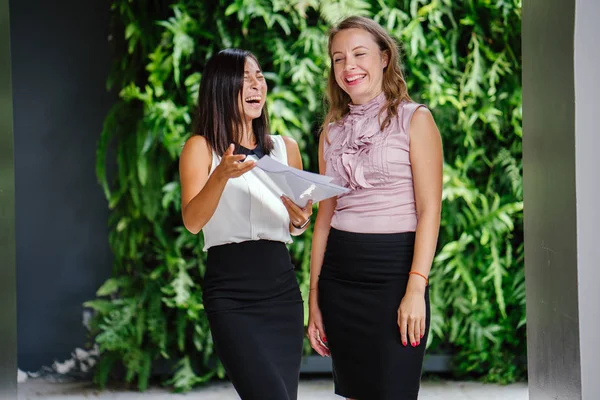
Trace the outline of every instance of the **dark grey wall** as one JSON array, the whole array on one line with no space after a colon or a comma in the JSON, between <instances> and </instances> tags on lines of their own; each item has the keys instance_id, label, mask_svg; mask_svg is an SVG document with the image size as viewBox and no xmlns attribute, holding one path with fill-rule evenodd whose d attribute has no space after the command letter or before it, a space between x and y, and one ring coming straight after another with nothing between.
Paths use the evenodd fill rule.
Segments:
<instances>
[{"instance_id":1,"label":"dark grey wall","mask_svg":"<svg viewBox=\"0 0 600 400\"><path fill-rule=\"evenodd\" d=\"M523 119L525 259L526 267L528 356L530 399L581 399L581 388L577 270L577 226L575 172L575 111L573 49L575 0L529 0L523 2Z\"/></svg>"},{"instance_id":2,"label":"dark grey wall","mask_svg":"<svg viewBox=\"0 0 600 400\"><path fill-rule=\"evenodd\" d=\"M598 241L598 230L600 226L600 132L598 118L600 107L600 75L600 46L597 41L600 36L600 0L577 0L575 22L575 102L576 106L575 119L576 134L575 139L576 148L577 222L580 338L581 364L582 398L586 400L600 400L600 328L600 247Z\"/></svg>"},{"instance_id":3,"label":"dark grey wall","mask_svg":"<svg viewBox=\"0 0 600 400\"><path fill-rule=\"evenodd\" d=\"M110 65L108 38L109 2L102 0L65 0L57 2L42 0L14 0L10 3L13 83L16 185L16 231L17 253L19 368L28 371L35 370L56 360L64 361L75 347L84 345L85 339L81 303L94 297L95 290L110 273L112 263L107 241L107 206L95 176L95 149L104 118L111 104L111 97L106 91L105 84Z\"/></svg>"},{"instance_id":4,"label":"dark grey wall","mask_svg":"<svg viewBox=\"0 0 600 400\"><path fill-rule=\"evenodd\" d=\"M8 0L0 0L0 399L16 399L17 376L16 372L17 364L16 360L17 350L15 257L15 217L13 143L12 99L11 86L9 13Z\"/></svg>"}]
</instances>

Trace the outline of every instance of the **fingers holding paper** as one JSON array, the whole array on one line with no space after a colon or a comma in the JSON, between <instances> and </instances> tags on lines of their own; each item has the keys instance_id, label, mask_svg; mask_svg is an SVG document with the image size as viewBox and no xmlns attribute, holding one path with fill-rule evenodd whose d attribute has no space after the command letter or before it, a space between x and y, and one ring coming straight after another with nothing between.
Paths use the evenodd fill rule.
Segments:
<instances>
[{"instance_id":1,"label":"fingers holding paper","mask_svg":"<svg viewBox=\"0 0 600 400\"><path fill-rule=\"evenodd\" d=\"M281 198L287 210L290 217L290 221L293 226L298 229L303 229L307 224L312 214L313 208L313 203L310 199L305 206L301 207L294 203L288 196L282 195Z\"/></svg>"},{"instance_id":2,"label":"fingers holding paper","mask_svg":"<svg viewBox=\"0 0 600 400\"><path fill-rule=\"evenodd\" d=\"M271 157L263 157L257 161L256 166L264 172L273 183L277 190L278 194L284 194L294 202L302 204L306 197L310 197L314 203L349 192L349 189L332 183L332 178L327 176L301 170L301 166L286 165L278 161Z\"/></svg>"}]
</instances>

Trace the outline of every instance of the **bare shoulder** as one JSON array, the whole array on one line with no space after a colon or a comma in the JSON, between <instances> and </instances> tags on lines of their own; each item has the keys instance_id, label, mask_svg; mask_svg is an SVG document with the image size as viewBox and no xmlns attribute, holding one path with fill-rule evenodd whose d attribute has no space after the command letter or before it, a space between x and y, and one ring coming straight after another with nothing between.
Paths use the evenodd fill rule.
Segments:
<instances>
[{"instance_id":1,"label":"bare shoulder","mask_svg":"<svg viewBox=\"0 0 600 400\"><path fill-rule=\"evenodd\" d=\"M187 139L186 143L184 145L184 149L197 150L207 150L209 149L209 145L205 137L198 135L192 135L191 137Z\"/></svg>"},{"instance_id":2,"label":"bare shoulder","mask_svg":"<svg viewBox=\"0 0 600 400\"><path fill-rule=\"evenodd\" d=\"M205 137L198 135L193 135L185 142L182 152L182 158L186 155L191 153L194 155L205 155L210 154L210 147Z\"/></svg>"},{"instance_id":3,"label":"bare shoulder","mask_svg":"<svg viewBox=\"0 0 600 400\"><path fill-rule=\"evenodd\" d=\"M319 147L322 149L325 144L328 140L327 136L329 132L321 132L319 136Z\"/></svg>"},{"instance_id":4,"label":"bare shoulder","mask_svg":"<svg viewBox=\"0 0 600 400\"><path fill-rule=\"evenodd\" d=\"M185 143L180 156L180 166L188 165L201 167L205 163L209 168L212 161L212 155L209 144L203 136L197 135L193 135Z\"/></svg>"},{"instance_id":5,"label":"bare shoulder","mask_svg":"<svg viewBox=\"0 0 600 400\"><path fill-rule=\"evenodd\" d=\"M296 140L291 137L287 136L281 136L284 143L288 152L296 150L299 148L297 143Z\"/></svg>"},{"instance_id":6,"label":"bare shoulder","mask_svg":"<svg viewBox=\"0 0 600 400\"><path fill-rule=\"evenodd\" d=\"M426 124L431 123L435 124L434 118L430 110L425 106L420 106L414 111L411 122L417 124Z\"/></svg>"},{"instance_id":7,"label":"bare shoulder","mask_svg":"<svg viewBox=\"0 0 600 400\"><path fill-rule=\"evenodd\" d=\"M411 119L409 127L409 134L411 137L415 135L423 135L434 134L439 135L439 132L433 116L430 110L426 107L422 106L417 108L414 112Z\"/></svg>"},{"instance_id":8,"label":"bare shoulder","mask_svg":"<svg viewBox=\"0 0 600 400\"><path fill-rule=\"evenodd\" d=\"M281 136L285 144L287 153L288 165L298 169L302 169L303 168L302 164L302 160L298 144L293 138L285 136Z\"/></svg>"}]
</instances>

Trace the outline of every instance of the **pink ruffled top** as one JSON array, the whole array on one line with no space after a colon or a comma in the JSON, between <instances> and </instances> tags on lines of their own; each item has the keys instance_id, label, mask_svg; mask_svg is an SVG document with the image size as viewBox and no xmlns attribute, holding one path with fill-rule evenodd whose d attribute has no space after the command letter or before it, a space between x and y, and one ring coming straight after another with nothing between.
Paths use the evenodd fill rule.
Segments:
<instances>
[{"instance_id":1,"label":"pink ruffled top","mask_svg":"<svg viewBox=\"0 0 600 400\"><path fill-rule=\"evenodd\" d=\"M414 111L423 105L411 102L403 102L399 105L398 116L392 119L390 125L381 132L378 115L380 110L385 104L385 96L383 93L367 103L360 105L350 105L350 112L340 121L330 125L328 133L329 144L325 139L324 146L324 158L326 162L326 175L334 177L333 183L352 189L348 194L339 195L331 226L339 230L362 233L394 233L416 231L417 221L410 156L408 127ZM387 112L383 111L381 118L382 122Z\"/></svg>"}]
</instances>

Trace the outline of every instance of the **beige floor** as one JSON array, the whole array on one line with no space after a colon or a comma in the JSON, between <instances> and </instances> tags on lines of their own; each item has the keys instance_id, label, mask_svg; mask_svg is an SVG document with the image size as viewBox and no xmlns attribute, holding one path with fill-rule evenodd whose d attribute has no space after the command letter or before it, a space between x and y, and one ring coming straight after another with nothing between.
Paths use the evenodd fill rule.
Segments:
<instances>
[{"instance_id":1,"label":"beige floor","mask_svg":"<svg viewBox=\"0 0 600 400\"><path fill-rule=\"evenodd\" d=\"M132 400L185 399L214 400L239 399L229 383L212 384L185 394L175 394L163 389L153 388L144 393L113 390L99 392L91 387L90 383L52 383L37 379L31 379L19 384L18 400L39 399L61 400L90 399ZM460 382L438 381L432 382L424 381L419 400L528 400L528 393L526 384L518 384L505 386L489 385L471 382ZM303 379L299 391L299 400L328 400L342 399L333 394L333 386L330 379Z\"/></svg>"}]
</instances>

